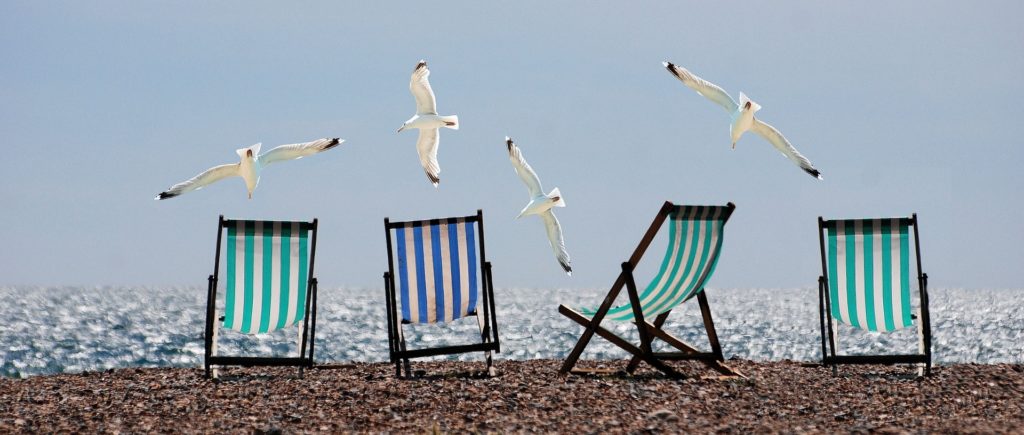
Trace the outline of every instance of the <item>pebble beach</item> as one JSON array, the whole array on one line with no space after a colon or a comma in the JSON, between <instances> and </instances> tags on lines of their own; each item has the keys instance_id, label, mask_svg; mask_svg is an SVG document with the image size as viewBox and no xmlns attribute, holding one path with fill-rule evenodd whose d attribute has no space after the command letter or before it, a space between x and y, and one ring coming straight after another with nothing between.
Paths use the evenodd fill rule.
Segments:
<instances>
[{"instance_id":1,"label":"pebble beach","mask_svg":"<svg viewBox=\"0 0 1024 435\"><path fill-rule=\"evenodd\" d=\"M499 360L497 377L482 376L483 363L455 361L413 363L420 376L409 380L396 379L393 366L385 363L340 364L305 370L300 379L295 368L231 368L216 381L205 379L199 368L134 368L29 377L25 379L0 378L0 433L57 432L96 433L138 432L231 433L442 432L537 432L612 433L657 432L792 433L874 432L891 433L932 432L1001 433L1024 432L1024 364L957 364L936 366L931 377L916 377L916 370L907 366L844 366L834 375L831 369L793 361L761 362L734 359L726 362L747 378L720 378L700 364L688 362L675 365L690 377L673 380L643 366L631 376L617 371L625 361L582 361L582 367L610 369L603 375L558 375L559 360L540 359L519 361Z\"/></svg>"}]
</instances>

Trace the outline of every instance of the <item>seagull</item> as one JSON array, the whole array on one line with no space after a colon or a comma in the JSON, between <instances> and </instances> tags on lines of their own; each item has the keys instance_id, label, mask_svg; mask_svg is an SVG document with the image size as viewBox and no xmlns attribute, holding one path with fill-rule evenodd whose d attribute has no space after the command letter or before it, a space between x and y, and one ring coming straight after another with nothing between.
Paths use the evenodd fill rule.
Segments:
<instances>
[{"instance_id":1,"label":"seagull","mask_svg":"<svg viewBox=\"0 0 1024 435\"><path fill-rule=\"evenodd\" d=\"M570 258L564 243L561 226L552 209L554 207L565 207L565 203L558 188L554 188L548 195L543 193L540 180L524 158L520 150L510 137L505 138L510 160L514 169L526 186L531 197L530 201L517 217L517 219L527 215L538 215L544 222L550 244L559 263L566 273L571 276Z\"/></svg>"},{"instance_id":2,"label":"seagull","mask_svg":"<svg viewBox=\"0 0 1024 435\"><path fill-rule=\"evenodd\" d=\"M446 116L441 116L437 114L435 97L428 79L430 73L425 60L420 60L412 74L409 87L416 101L417 113L399 128L398 133L408 129L419 129L419 136L416 145L421 164L427 176L436 189L438 185L440 169L437 157L439 142L439 128L444 127L459 130L458 116L454 115Z\"/></svg>"},{"instance_id":3,"label":"seagull","mask_svg":"<svg viewBox=\"0 0 1024 435\"><path fill-rule=\"evenodd\" d=\"M186 181L177 184L153 198L157 200L169 199L191 191L196 190L225 178L235 176L242 177L246 185L249 199L252 199L252 193L258 183L261 170L269 164L287 160L297 159L331 149L345 141L338 138L323 138L311 142L283 145L276 147L260 156L261 143L236 150L240 158L240 163L219 165L205 171Z\"/></svg>"},{"instance_id":4,"label":"seagull","mask_svg":"<svg viewBox=\"0 0 1024 435\"><path fill-rule=\"evenodd\" d=\"M760 110L761 106L751 100L743 93L739 93L740 103L736 103L722 88L695 75L686 69L668 62L663 62L663 66L672 74L687 86L701 95L723 107L731 116L730 132L733 150L737 142L746 131L750 130L769 141L776 149L806 172L818 179L822 179L820 172L812 166L811 162L797 151L785 137L774 127L754 117L754 113Z\"/></svg>"}]
</instances>

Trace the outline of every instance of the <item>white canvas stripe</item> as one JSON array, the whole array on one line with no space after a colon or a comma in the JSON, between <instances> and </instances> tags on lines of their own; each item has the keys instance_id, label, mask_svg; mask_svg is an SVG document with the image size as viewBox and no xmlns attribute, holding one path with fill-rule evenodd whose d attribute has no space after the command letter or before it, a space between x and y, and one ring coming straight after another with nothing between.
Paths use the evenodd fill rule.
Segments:
<instances>
[{"instance_id":1,"label":"white canvas stripe","mask_svg":"<svg viewBox=\"0 0 1024 435\"><path fill-rule=\"evenodd\" d=\"M883 278L882 242L881 219L873 220L872 245L872 256L873 262L872 266L873 274L872 278L873 286L875 321L875 325L873 325L873 330L880 331L886 330L885 319Z\"/></svg>"},{"instance_id":2,"label":"white canvas stripe","mask_svg":"<svg viewBox=\"0 0 1024 435\"><path fill-rule=\"evenodd\" d=\"M902 296L902 290L901 277L904 272L901 267L901 256L908 254L902 252L900 244L900 224L899 219L892 219L890 226L890 235L892 282L892 301L893 309L894 325L897 329L910 325L903 323Z\"/></svg>"},{"instance_id":3,"label":"white canvas stripe","mask_svg":"<svg viewBox=\"0 0 1024 435\"><path fill-rule=\"evenodd\" d=\"M305 287L299 283L299 236L300 226L296 223L291 223L291 232L289 240L289 254L290 258L289 265L289 280L288 315L286 322L286 326L290 326L296 322L298 308L298 295L300 291L305 291Z\"/></svg>"},{"instance_id":4,"label":"white canvas stripe","mask_svg":"<svg viewBox=\"0 0 1024 435\"><path fill-rule=\"evenodd\" d=\"M281 223L275 221L270 231L273 231L272 242L273 242L271 264L271 291L272 295L270 303L269 329L275 329L278 323L281 300L281 288L280 284L281 272Z\"/></svg>"},{"instance_id":5,"label":"white canvas stripe","mask_svg":"<svg viewBox=\"0 0 1024 435\"><path fill-rule=\"evenodd\" d=\"M722 227L721 218L722 208L716 208L711 218L710 231L708 235L708 240L706 252L703 252L704 258L704 265L694 271L693 281L683 288L689 288L683 299L680 303L690 299L700 290L704 283L699 281L712 266L713 262L717 260L718 251L717 250Z\"/></svg>"},{"instance_id":6,"label":"white canvas stripe","mask_svg":"<svg viewBox=\"0 0 1024 435\"><path fill-rule=\"evenodd\" d=\"M665 269L665 273L662 274L654 290L640 301L641 306L651 306L659 304L668 296L665 290L671 277L673 276L672 271L679 260L678 259L679 250L682 238L682 228L685 217L680 219L674 219L670 221L671 225L675 226L675 238L668 241L671 245L670 259ZM654 304L649 304L653 298ZM681 260L685 263L685 257Z\"/></svg>"},{"instance_id":7,"label":"white canvas stripe","mask_svg":"<svg viewBox=\"0 0 1024 435\"><path fill-rule=\"evenodd\" d=\"M466 224L463 218L457 219L457 237L459 253L459 260L460 284L460 317L466 315L469 309L469 301L472 290L469 281L469 267L476 267L468 263L468 249L466 233Z\"/></svg>"},{"instance_id":8,"label":"white canvas stripe","mask_svg":"<svg viewBox=\"0 0 1024 435\"><path fill-rule=\"evenodd\" d=\"M849 309L847 299L847 279L845 255L846 251L846 246L845 227L842 222L835 223L836 251L836 270L833 272L835 276L835 284L838 289L838 301L832 301L833 305L838 303L840 316L839 320L846 324L850 324L849 317Z\"/></svg>"},{"instance_id":9,"label":"white canvas stripe","mask_svg":"<svg viewBox=\"0 0 1024 435\"><path fill-rule=\"evenodd\" d=\"M863 328L867 328L867 316L865 290L866 292L865 279L865 269L864 264L865 260L864 251L864 238L862 221L858 220L854 222L855 257L854 259L855 267L855 286L856 313L859 325Z\"/></svg>"},{"instance_id":10,"label":"white canvas stripe","mask_svg":"<svg viewBox=\"0 0 1024 435\"><path fill-rule=\"evenodd\" d=\"M248 333L255 333L260 330L262 317L263 275L264 258L263 251L263 221L256 221L254 224L253 251L253 300L251 310L251 321Z\"/></svg>"},{"instance_id":11,"label":"white canvas stripe","mask_svg":"<svg viewBox=\"0 0 1024 435\"><path fill-rule=\"evenodd\" d=\"M422 278L425 283L426 293L427 317L426 322L433 323L437 321L436 316L436 297L434 281L432 235L430 226L425 225L421 227L422 232L423 248L424 275Z\"/></svg>"},{"instance_id":12,"label":"white canvas stripe","mask_svg":"<svg viewBox=\"0 0 1024 435\"><path fill-rule=\"evenodd\" d=\"M448 225L446 220L439 225L439 235L442 278L444 297L443 305L444 309L442 320L446 322L454 320L452 303L454 303L451 270L451 255L449 242Z\"/></svg>"},{"instance_id":13,"label":"white canvas stripe","mask_svg":"<svg viewBox=\"0 0 1024 435\"><path fill-rule=\"evenodd\" d=\"M680 228L677 228L678 244L684 245L682 254L678 259L678 268L675 274L670 273L665 288L671 289L677 287L679 282L686 273L685 269L687 260L691 254L692 248L692 242L694 235L694 228L696 225L693 214L684 216L684 221L687 223L685 233L681 229L683 222L679 222ZM671 297L673 291L667 291L661 289L655 304L663 304L667 298ZM632 313L624 314L628 318L632 318ZM652 311L651 315L656 314Z\"/></svg>"},{"instance_id":14,"label":"white canvas stripe","mask_svg":"<svg viewBox=\"0 0 1024 435\"><path fill-rule=\"evenodd\" d=\"M406 269L409 292L409 301L410 321L416 323L420 323L419 312L418 287L419 277L417 276L416 259L416 248L414 235L413 233L414 227L411 223L407 224L404 232L406 245Z\"/></svg>"},{"instance_id":15,"label":"white canvas stripe","mask_svg":"<svg viewBox=\"0 0 1024 435\"><path fill-rule=\"evenodd\" d=\"M246 241L244 221L236 221L236 239L235 239L236 253L235 284L234 317L235 321L231 329L238 331L242 330L244 307L245 279L245 264L246 258L245 253Z\"/></svg>"},{"instance_id":16,"label":"white canvas stripe","mask_svg":"<svg viewBox=\"0 0 1024 435\"><path fill-rule=\"evenodd\" d=\"M712 223L712 229L709 233L705 228L706 224L702 221L698 221L700 228L698 235L698 240L693 262L684 279L679 285L678 293L674 297L670 304L659 311L667 311L685 300L690 294L686 291L699 277L703 271L700 264L701 260L709 256L710 250L714 248L717 224ZM701 218L708 219L708 212L711 210L707 208ZM704 247L706 239L711 239L707 249ZM717 209L713 218L718 218ZM710 264L710 257L704 262ZM705 263L704 268L709 266Z\"/></svg>"}]
</instances>

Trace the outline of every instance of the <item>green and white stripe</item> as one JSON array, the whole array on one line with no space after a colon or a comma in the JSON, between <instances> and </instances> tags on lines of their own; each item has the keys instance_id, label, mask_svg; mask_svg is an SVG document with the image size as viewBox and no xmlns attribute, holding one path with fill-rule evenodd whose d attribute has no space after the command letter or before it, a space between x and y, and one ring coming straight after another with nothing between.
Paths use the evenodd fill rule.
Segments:
<instances>
[{"instance_id":1,"label":"green and white stripe","mask_svg":"<svg viewBox=\"0 0 1024 435\"><path fill-rule=\"evenodd\" d=\"M890 219L836 220L827 222L827 263L831 310L833 318L852 326L873 331L891 331L912 325L910 292L911 254L909 239L909 219Z\"/></svg>"},{"instance_id":2,"label":"green and white stripe","mask_svg":"<svg viewBox=\"0 0 1024 435\"><path fill-rule=\"evenodd\" d=\"M664 313L695 296L702 290L707 279L711 276L718 261L722 240L722 232L726 216L726 208L714 206L684 206L677 209L669 217L669 240L665 255L658 273L641 293L639 297L645 319ZM634 316L631 304L627 303L610 309L605 318L618 321L632 321ZM585 308L581 311L588 316L596 315L596 308Z\"/></svg>"},{"instance_id":3,"label":"green and white stripe","mask_svg":"<svg viewBox=\"0 0 1024 435\"><path fill-rule=\"evenodd\" d=\"M233 221L228 227L226 254L226 283L224 327L248 334L263 333L294 325L303 319L308 288L308 239L309 229L300 222Z\"/></svg>"}]
</instances>

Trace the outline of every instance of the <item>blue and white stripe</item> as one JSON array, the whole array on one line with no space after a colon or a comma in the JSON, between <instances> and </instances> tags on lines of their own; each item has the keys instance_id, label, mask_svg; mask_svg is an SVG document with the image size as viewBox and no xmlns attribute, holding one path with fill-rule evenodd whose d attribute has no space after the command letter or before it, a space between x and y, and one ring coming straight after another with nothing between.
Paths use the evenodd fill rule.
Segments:
<instances>
[{"instance_id":1,"label":"blue and white stripe","mask_svg":"<svg viewBox=\"0 0 1024 435\"><path fill-rule=\"evenodd\" d=\"M398 288L401 298L402 320L413 323L425 323L448 322L475 312L478 295L478 258L474 222L460 217L428 222L408 222L395 228Z\"/></svg>"}]
</instances>

